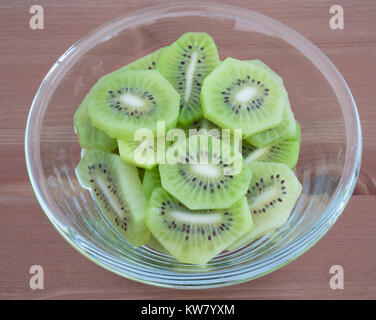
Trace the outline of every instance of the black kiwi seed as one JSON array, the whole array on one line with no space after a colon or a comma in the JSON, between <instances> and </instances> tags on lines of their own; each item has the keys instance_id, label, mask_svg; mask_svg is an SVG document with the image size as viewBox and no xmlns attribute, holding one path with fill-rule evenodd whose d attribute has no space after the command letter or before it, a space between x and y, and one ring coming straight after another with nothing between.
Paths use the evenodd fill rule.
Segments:
<instances>
[{"instance_id":1,"label":"black kiwi seed","mask_svg":"<svg viewBox=\"0 0 376 320\"><path fill-rule=\"evenodd\" d=\"M110 95L108 100L110 108L114 108L120 111L127 111L122 113L127 116L129 116L136 117L134 118L139 119L141 115L147 114L148 115L152 114L156 109L155 107L156 103L154 96L146 91L144 93L142 90L131 88L125 87L127 88L122 88L115 91L115 94L113 90L108 91ZM131 105L126 105L118 99L124 92L131 92L137 96L150 101L146 105L145 110L142 112L135 110L128 112L128 108L133 109Z\"/></svg>"},{"instance_id":2,"label":"black kiwi seed","mask_svg":"<svg viewBox=\"0 0 376 320\"><path fill-rule=\"evenodd\" d=\"M252 110L261 108L264 100L263 96L260 96L260 97L251 101L248 101L245 106L244 105L246 111L250 112ZM227 89L229 95L232 89L240 90L243 87L247 86L247 84L251 82L250 80L250 76L248 74L245 79L239 79L230 86ZM241 105L237 105L239 106L237 108L231 104L229 100L229 96L226 96L224 101L227 106L237 114L238 114L240 109L241 109ZM264 96L267 96L268 94L269 89L265 88L264 91ZM265 85L260 82L262 81L257 81L256 84L261 86L262 87ZM228 94L224 91L220 92L225 95ZM252 84L253 83L255 83L255 79L252 79Z\"/></svg>"},{"instance_id":3,"label":"black kiwi seed","mask_svg":"<svg viewBox=\"0 0 376 320\"><path fill-rule=\"evenodd\" d=\"M270 176L270 180L265 180L262 176L259 180L259 182L255 182L253 186L248 189L247 194L246 193L247 198L253 198L258 196L272 185L276 185L277 181L281 183L277 185L279 189L280 188L282 196L287 194L285 185L285 181L283 178L280 182L279 179L281 178L280 174L276 174L278 175L272 175ZM254 214L265 213L269 207L275 207L276 202L283 202L283 197L280 196L274 199L273 199L268 203L264 204L264 205L261 209L253 210L252 211ZM260 187L260 182L262 185L262 187Z\"/></svg>"},{"instance_id":4,"label":"black kiwi seed","mask_svg":"<svg viewBox=\"0 0 376 320\"><path fill-rule=\"evenodd\" d=\"M95 194L96 199L102 208L108 212L108 216L112 216L116 225L125 231L127 230L127 224L126 222L129 217L127 214L128 212L128 208L123 202L119 195L117 195L117 185L114 183L112 183L112 179L109 177L111 173L108 169L106 163L96 163L88 166L90 173L93 177L93 179L90 179L91 187ZM113 197L114 202L117 204L118 208L126 214L123 223L120 223L117 213L112 205L110 207L108 197ZM106 185L106 189L114 195L110 195L102 189L102 185L98 184L96 178L105 178L110 184Z\"/></svg>"},{"instance_id":5,"label":"black kiwi seed","mask_svg":"<svg viewBox=\"0 0 376 320\"><path fill-rule=\"evenodd\" d=\"M229 211L224 212L222 220L217 224L205 226L205 225L196 226L183 222L181 223L171 216L169 216L170 209L172 211L176 209L186 211L189 215L189 210L179 202L175 200L173 201L168 200L161 202L160 207L161 209L166 207L167 204L169 204L169 209L163 210L163 214L165 217L163 221L167 229L173 229L177 232L181 232L185 233L184 239L187 241L191 238L191 235L198 235L207 241L211 241L213 236L214 238L219 233L228 230L230 225L233 220L231 216L231 212ZM213 210L201 210L193 214L210 214L217 211Z\"/></svg>"}]
</instances>

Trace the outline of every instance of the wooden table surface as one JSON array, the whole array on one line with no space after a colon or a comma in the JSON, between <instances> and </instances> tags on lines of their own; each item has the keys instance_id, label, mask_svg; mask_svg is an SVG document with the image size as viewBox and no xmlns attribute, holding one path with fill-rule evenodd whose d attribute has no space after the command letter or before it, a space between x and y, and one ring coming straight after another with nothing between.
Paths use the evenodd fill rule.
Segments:
<instances>
[{"instance_id":1,"label":"wooden table surface","mask_svg":"<svg viewBox=\"0 0 376 320\"><path fill-rule=\"evenodd\" d=\"M0 0L0 11L0 202L0 299L99 299L265 299L376 299L376 219L375 212L376 204L375 189L376 173L376 106L376 0L335 1L343 6L345 15L345 29L333 31L329 27L329 9L333 1L284 0L260 1L246 0L222 1L258 11L284 23L301 33L322 49L338 68L346 80L356 100L362 123L364 149L360 179L353 196L340 219L325 237L304 255L281 269L254 281L230 287L197 291L188 291L165 289L140 284L120 277L105 270L88 260L71 247L55 230L40 208L31 188L26 171L24 153L24 130L31 102L42 79L59 56L75 42L94 28L115 17L134 10L166 2L161 0L51 1L44 0L32 1ZM29 26L29 7L36 3L43 6L45 15L45 30L31 30ZM44 290L31 290L29 286L29 268L33 265L41 265L44 269ZM329 285L330 274L329 270L332 265L341 265L344 269L344 290L332 290Z\"/></svg>"}]
</instances>

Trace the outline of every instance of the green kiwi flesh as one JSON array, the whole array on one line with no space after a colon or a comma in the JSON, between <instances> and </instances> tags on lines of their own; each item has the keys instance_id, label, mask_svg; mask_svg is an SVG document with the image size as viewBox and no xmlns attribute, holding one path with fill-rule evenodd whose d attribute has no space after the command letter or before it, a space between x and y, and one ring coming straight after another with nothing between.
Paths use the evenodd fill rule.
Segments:
<instances>
[{"instance_id":1,"label":"green kiwi flesh","mask_svg":"<svg viewBox=\"0 0 376 320\"><path fill-rule=\"evenodd\" d=\"M293 112L292 112L289 100L286 95L286 100L281 122L278 126L274 128L268 129L264 131L248 137L246 140L251 144L257 147L266 147L270 145L274 144L282 140L292 137L296 132L296 123Z\"/></svg>"},{"instance_id":2,"label":"green kiwi flesh","mask_svg":"<svg viewBox=\"0 0 376 320\"><path fill-rule=\"evenodd\" d=\"M243 197L237 201L230 207L226 209L198 210L194 211L187 208L162 188L159 188L154 190L150 200L149 210L147 215L146 222L152 234L161 244L165 248L179 261L183 263L196 264L205 264L229 246L252 229L252 221L246 198Z\"/></svg>"},{"instance_id":3,"label":"green kiwi flesh","mask_svg":"<svg viewBox=\"0 0 376 320\"><path fill-rule=\"evenodd\" d=\"M247 140L243 140L242 145L242 154L247 164L253 161L270 162L276 162L283 163L287 164L290 169L295 168L298 160L300 148L300 125L296 121L296 131L294 136L265 147L256 147L250 144Z\"/></svg>"},{"instance_id":4,"label":"green kiwi flesh","mask_svg":"<svg viewBox=\"0 0 376 320\"><path fill-rule=\"evenodd\" d=\"M164 47L158 50L157 50L152 53L145 56L123 67L124 70L155 70L156 68L156 64L161 55L165 51L167 47Z\"/></svg>"},{"instance_id":5,"label":"green kiwi flesh","mask_svg":"<svg viewBox=\"0 0 376 320\"><path fill-rule=\"evenodd\" d=\"M150 199L152 193L155 188L161 187L161 183L159 171L159 168L155 168L151 170L145 170L144 176L142 182L142 188L147 198Z\"/></svg>"},{"instance_id":6,"label":"green kiwi flesh","mask_svg":"<svg viewBox=\"0 0 376 320\"><path fill-rule=\"evenodd\" d=\"M166 190L186 206L192 210L199 209L208 209L225 208L230 206L246 193L251 177L252 172L245 164L240 152L233 152L233 158L228 157L222 152L216 152L212 147L216 140L221 141L215 137L210 135L199 134L190 137L184 142L187 147L186 153L182 154L176 164L168 163L159 165L162 186ZM207 137L209 145L207 149L202 149L201 144L201 139ZM206 163L204 163L202 156L206 151L208 155ZM196 149L187 148L194 142L198 145ZM226 148L226 143L222 145Z\"/></svg>"},{"instance_id":7,"label":"green kiwi flesh","mask_svg":"<svg viewBox=\"0 0 376 320\"><path fill-rule=\"evenodd\" d=\"M285 104L286 92L280 80L276 78L272 72L256 63L251 61L247 62L238 60L231 58L227 58L205 79L201 93L201 105L205 118L223 128L236 129L242 129L243 136L246 137L277 126L282 120L283 109Z\"/></svg>"},{"instance_id":8,"label":"green kiwi flesh","mask_svg":"<svg viewBox=\"0 0 376 320\"><path fill-rule=\"evenodd\" d=\"M141 141L131 141L117 139L118 144L120 157L126 162L140 168L143 168L148 170L152 169L157 166L158 162L158 149L161 152L166 152L165 148L166 142L162 139L154 139L150 141L148 139L144 139Z\"/></svg>"},{"instance_id":9,"label":"green kiwi flesh","mask_svg":"<svg viewBox=\"0 0 376 320\"><path fill-rule=\"evenodd\" d=\"M87 151L77 166L76 172L79 180L83 185L91 190L92 194L106 219L118 232L122 236L133 246L139 246L144 244L149 241L150 233L146 227L144 220L147 210L147 200L142 189L137 169L123 162L119 156L114 154L108 153L94 149Z\"/></svg>"},{"instance_id":10,"label":"green kiwi flesh","mask_svg":"<svg viewBox=\"0 0 376 320\"><path fill-rule=\"evenodd\" d=\"M89 102L89 115L93 125L108 134L110 137L127 140L133 140L135 132L140 129L149 129L156 137L157 127L157 121L164 121L167 129L174 128L176 124L179 111L179 95L170 84L157 70L139 71L131 71L120 69L101 78L94 86L88 96Z\"/></svg>"},{"instance_id":11,"label":"green kiwi flesh","mask_svg":"<svg viewBox=\"0 0 376 320\"><path fill-rule=\"evenodd\" d=\"M283 80L275 71L262 61L258 59L253 59L251 60L246 60L246 62L250 62L248 63L259 65L261 67L266 69L275 77L281 82L283 83Z\"/></svg>"},{"instance_id":12,"label":"green kiwi flesh","mask_svg":"<svg viewBox=\"0 0 376 320\"><path fill-rule=\"evenodd\" d=\"M295 175L287 165L278 163L252 162L248 165L254 173L246 195L254 226L247 234L228 247L229 250L235 250L244 245L285 224L293 209L297 200L301 193L302 187Z\"/></svg>"},{"instance_id":13,"label":"green kiwi flesh","mask_svg":"<svg viewBox=\"0 0 376 320\"><path fill-rule=\"evenodd\" d=\"M155 251L158 251L164 254L171 255L163 246L152 234L149 241L146 245L146 246Z\"/></svg>"},{"instance_id":14,"label":"green kiwi flesh","mask_svg":"<svg viewBox=\"0 0 376 320\"><path fill-rule=\"evenodd\" d=\"M111 151L117 147L116 140L108 136L102 131L93 126L90 119L88 111L88 104L89 100L87 96L86 96L76 111L74 115L74 125L80 144L83 149L99 149L105 151Z\"/></svg>"},{"instance_id":15,"label":"green kiwi flesh","mask_svg":"<svg viewBox=\"0 0 376 320\"><path fill-rule=\"evenodd\" d=\"M212 38L207 33L195 32L189 32L184 34L175 42L165 50L158 60L157 64L157 68L161 73L174 87L180 96L180 109L178 122L183 125L188 125L202 117L202 113L200 105L200 94L202 85L205 78L220 62L216 46Z\"/></svg>"},{"instance_id":16,"label":"green kiwi flesh","mask_svg":"<svg viewBox=\"0 0 376 320\"><path fill-rule=\"evenodd\" d=\"M202 134L210 134L218 138L222 137L221 136L221 128L220 128L216 125L208 120L204 118L201 118L201 119L194 121L191 125L187 126L179 126L185 133L187 137L191 135Z\"/></svg>"},{"instance_id":17,"label":"green kiwi flesh","mask_svg":"<svg viewBox=\"0 0 376 320\"><path fill-rule=\"evenodd\" d=\"M249 143L257 147L265 147L287 138L294 136L296 129L296 121L293 114L288 96L286 91L285 105L284 106L281 123L275 127L256 134L248 137L247 140ZM283 84L282 78L276 73L268 66L259 60L251 60L249 61L259 65L267 69Z\"/></svg>"}]
</instances>

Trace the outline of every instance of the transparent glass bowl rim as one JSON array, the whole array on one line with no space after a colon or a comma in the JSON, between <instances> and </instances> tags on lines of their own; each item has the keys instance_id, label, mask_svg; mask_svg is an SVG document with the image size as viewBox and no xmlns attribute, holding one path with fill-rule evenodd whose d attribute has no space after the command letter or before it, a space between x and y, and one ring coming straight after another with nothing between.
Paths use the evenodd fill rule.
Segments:
<instances>
[{"instance_id":1,"label":"transparent glass bowl rim","mask_svg":"<svg viewBox=\"0 0 376 320\"><path fill-rule=\"evenodd\" d=\"M355 187L361 163L362 144L361 127L356 104L348 87L341 74L323 52L307 39L289 27L271 18L256 12L236 6L215 3L182 2L156 6L131 12L114 19L97 28L82 38L64 53L52 67L43 80L33 100L27 122L25 136L25 149L27 169L34 192L43 210L58 232L76 249L85 256L104 268L124 277L141 282L164 287L181 288L204 288L224 286L248 281L269 273L292 261L312 247L331 227L339 217L350 198ZM132 272L132 265L122 269L106 252L95 246L87 243L84 248L70 238L64 225L56 216L55 212L62 213L49 191L49 187L44 175L41 161L40 148L40 134L44 116L53 93L69 69L89 50L99 42L104 41L110 36L127 28L162 18L173 17L180 17L185 15L212 16L240 21L251 26L255 30L271 35L275 35L289 43L303 54L321 71L331 85L338 98L345 122L346 140L346 151L345 162L339 183L333 195L329 204L310 232L300 239L282 250L269 266L252 271L248 266L243 266L236 272L223 274L219 273L215 275L202 273L192 274L187 279L183 273L180 279L166 274L152 274L145 272ZM205 280L207 276L216 277L218 281L211 280L209 285ZM330 79L329 74L335 74Z\"/></svg>"}]
</instances>

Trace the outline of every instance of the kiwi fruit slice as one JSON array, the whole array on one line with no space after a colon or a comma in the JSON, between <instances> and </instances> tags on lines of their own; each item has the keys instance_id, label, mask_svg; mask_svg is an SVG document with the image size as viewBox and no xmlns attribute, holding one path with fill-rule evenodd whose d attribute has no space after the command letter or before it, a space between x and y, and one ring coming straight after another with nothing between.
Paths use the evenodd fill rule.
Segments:
<instances>
[{"instance_id":1,"label":"kiwi fruit slice","mask_svg":"<svg viewBox=\"0 0 376 320\"><path fill-rule=\"evenodd\" d=\"M117 147L116 140L108 136L102 131L93 126L90 119L88 111L88 104L89 100L88 96L86 96L76 111L74 115L74 125L80 144L83 149L99 149L105 151L111 151Z\"/></svg>"},{"instance_id":2,"label":"kiwi fruit slice","mask_svg":"<svg viewBox=\"0 0 376 320\"><path fill-rule=\"evenodd\" d=\"M250 63L259 65L259 66L264 68L266 69L276 77L279 81L283 82L283 79L271 68L266 64L260 60L258 59L253 59L251 60L246 60L246 62L250 62Z\"/></svg>"},{"instance_id":3,"label":"kiwi fruit slice","mask_svg":"<svg viewBox=\"0 0 376 320\"><path fill-rule=\"evenodd\" d=\"M247 200L244 196L226 209L200 210L191 210L182 204L162 188L159 188L154 190L150 200L149 210L147 215L146 222L153 236L179 261L183 263L196 264L205 264L229 246L252 229L252 221L248 206Z\"/></svg>"},{"instance_id":4,"label":"kiwi fruit slice","mask_svg":"<svg viewBox=\"0 0 376 320\"><path fill-rule=\"evenodd\" d=\"M126 162L135 166L149 170L157 166L158 162L158 147L161 151L159 152L166 152L165 148L166 142L162 139L154 139L151 141L145 139L141 141L137 141L117 140L118 144L120 157Z\"/></svg>"},{"instance_id":5,"label":"kiwi fruit slice","mask_svg":"<svg viewBox=\"0 0 376 320\"><path fill-rule=\"evenodd\" d=\"M252 173L248 166L246 166L240 152L232 152L231 148L220 140L211 135L198 134L190 137L185 142L186 149L178 157L176 164L169 162L159 165L162 186L166 190L186 206L192 210L201 209L210 209L225 208L229 207L246 193L251 177ZM221 148L213 148L217 142ZM207 143L206 148L204 143L200 142L206 139ZM223 150L231 150L228 154ZM195 143L196 148L191 148Z\"/></svg>"},{"instance_id":6,"label":"kiwi fruit slice","mask_svg":"<svg viewBox=\"0 0 376 320\"><path fill-rule=\"evenodd\" d=\"M200 94L202 85L205 78L220 62L216 46L213 39L207 33L197 32L189 32L184 34L175 42L164 51L157 62L157 68L161 73L174 87L180 96L180 109L178 122L183 125L188 125L202 117L202 113L200 105Z\"/></svg>"},{"instance_id":7,"label":"kiwi fruit slice","mask_svg":"<svg viewBox=\"0 0 376 320\"><path fill-rule=\"evenodd\" d=\"M149 241L146 245L148 247L156 251L158 251L165 254L170 255L171 255L163 246L152 234Z\"/></svg>"},{"instance_id":8,"label":"kiwi fruit slice","mask_svg":"<svg viewBox=\"0 0 376 320\"><path fill-rule=\"evenodd\" d=\"M131 71L120 69L101 78L94 86L88 95L89 102L89 114L92 124L109 135L110 137L127 140L133 140L135 132L140 129L149 129L156 137L157 127L157 120L164 121L167 129L174 128L176 124L179 111L179 95L165 78L156 70L149 70Z\"/></svg>"},{"instance_id":9,"label":"kiwi fruit slice","mask_svg":"<svg viewBox=\"0 0 376 320\"><path fill-rule=\"evenodd\" d=\"M149 199L154 189L161 187L161 183L159 171L159 168L155 168L151 170L145 170L144 176L142 182L142 188L147 198Z\"/></svg>"},{"instance_id":10,"label":"kiwi fruit slice","mask_svg":"<svg viewBox=\"0 0 376 320\"><path fill-rule=\"evenodd\" d=\"M247 140L243 140L242 145L242 154L247 164L253 161L270 162L276 162L283 163L287 164L290 169L294 169L297 163L300 149L300 125L296 121L296 132L294 136L268 146L259 148L249 144Z\"/></svg>"},{"instance_id":11,"label":"kiwi fruit slice","mask_svg":"<svg viewBox=\"0 0 376 320\"><path fill-rule=\"evenodd\" d=\"M222 128L220 128L216 125L210 121L204 118L201 119L196 121L188 128L191 129L196 129L199 133L201 129L202 130L206 130L210 135L210 130L215 129L216 129L220 130Z\"/></svg>"},{"instance_id":12,"label":"kiwi fruit slice","mask_svg":"<svg viewBox=\"0 0 376 320\"><path fill-rule=\"evenodd\" d=\"M286 90L286 96L283 110L282 119L281 123L277 126L273 128L264 131L251 136L246 139L251 144L257 147L265 147L287 138L294 136L296 129L296 121L293 114L288 96ZM271 68L259 60L250 60L251 63L255 63L267 69L283 84L282 79L278 74L274 72Z\"/></svg>"},{"instance_id":13,"label":"kiwi fruit slice","mask_svg":"<svg viewBox=\"0 0 376 320\"><path fill-rule=\"evenodd\" d=\"M253 173L252 179L246 195L254 226L250 232L229 246L228 250L234 250L256 239L264 234L282 226L287 220L296 202L302 191L302 187L295 175L285 164L266 162L252 162L248 164Z\"/></svg>"},{"instance_id":14,"label":"kiwi fruit slice","mask_svg":"<svg viewBox=\"0 0 376 320\"><path fill-rule=\"evenodd\" d=\"M158 60L161 55L165 50L168 47L164 47L162 48L131 63L122 68L128 70L155 70L156 68L156 64Z\"/></svg>"},{"instance_id":15,"label":"kiwi fruit slice","mask_svg":"<svg viewBox=\"0 0 376 320\"><path fill-rule=\"evenodd\" d=\"M201 105L205 118L206 118L222 128L237 129L242 129L243 136L246 137L277 126L282 120L283 110L286 96L286 92L280 80L276 78L272 72L257 63L251 61L247 62L231 58L227 58L205 79L201 93Z\"/></svg>"},{"instance_id":16,"label":"kiwi fruit slice","mask_svg":"<svg viewBox=\"0 0 376 320\"><path fill-rule=\"evenodd\" d=\"M178 126L178 127L185 131L187 137L189 137L190 133L192 135L199 134L203 134L208 133L206 134L211 134L216 137L219 138L221 137L221 128L220 128L216 125L208 120L204 118L201 118L201 119L194 121L191 125L187 126Z\"/></svg>"},{"instance_id":17,"label":"kiwi fruit slice","mask_svg":"<svg viewBox=\"0 0 376 320\"><path fill-rule=\"evenodd\" d=\"M106 153L96 149L88 150L77 166L76 171L78 178L83 185L91 190L92 194L106 219L132 246L139 246L144 244L149 241L150 234L144 222L147 209L147 200L143 191L136 167L131 166L123 162L119 156L111 153Z\"/></svg>"},{"instance_id":18,"label":"kiwi fruit slice","mask_svg":"<svg viewBox=\"0 0 376 320\"><path fill-rule=\"evenodd\" d=\"M277 127L269 129L246 138L247 141L253 145L259 147L265 147L280 141L284 139L292 137L296 132L296 121L293 114L288 97L286 95L286 100L281 123Z\"/></svg>"}]
</instances>

